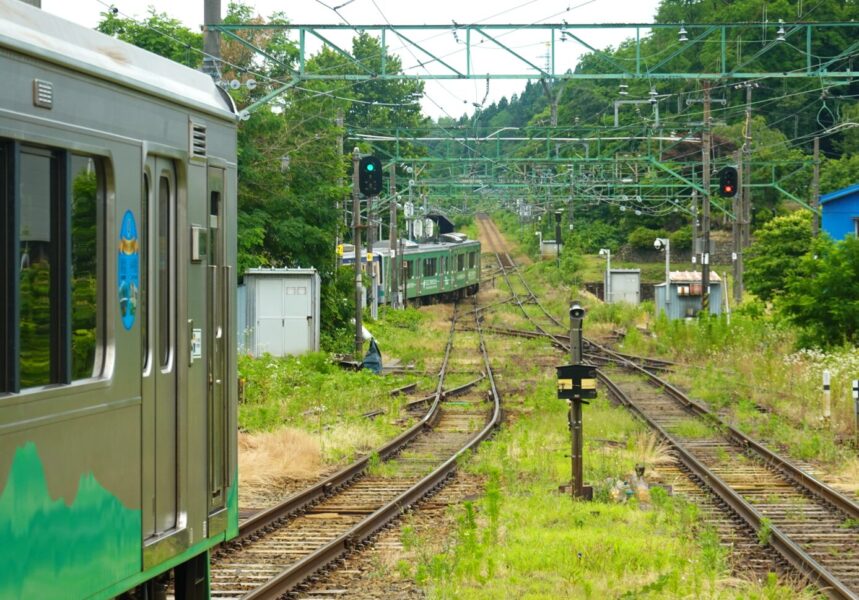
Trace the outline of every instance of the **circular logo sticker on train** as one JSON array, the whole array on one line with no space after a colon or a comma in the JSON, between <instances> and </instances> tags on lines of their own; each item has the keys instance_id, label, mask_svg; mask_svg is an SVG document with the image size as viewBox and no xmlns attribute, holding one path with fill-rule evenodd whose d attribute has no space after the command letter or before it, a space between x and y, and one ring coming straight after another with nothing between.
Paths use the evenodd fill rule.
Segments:
<instances>
[{"instance_id":1,"label":"circular logo sticker on train","mask_svg":"<svg viewBox=\"0 0 859 600\"><path fill-rule=\"evenodd\" d=\"M134 323L138 306L139 288L139 248L138 237L135 220L131 210L127 210L124 214L120 230L118 269L118 288L120 313L123 325L126 330L130 330Z\"/></svg>"}]
</instances>

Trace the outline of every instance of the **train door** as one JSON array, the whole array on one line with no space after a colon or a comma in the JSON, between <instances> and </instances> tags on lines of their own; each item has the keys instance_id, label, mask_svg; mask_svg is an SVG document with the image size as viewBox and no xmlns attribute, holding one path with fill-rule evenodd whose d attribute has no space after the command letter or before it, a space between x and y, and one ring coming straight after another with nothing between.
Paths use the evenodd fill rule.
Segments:
<instances>
[{"instance_id":1,"label":"train door","mask_svg":"<svg viewBox=\"0 0 859 600\"><path fill-rule=\"evenodd\" d=\"M148 157L144 177L145 197L141 212L141 275L143 368L142 381L143 407L143 438L144 476L143 529L144 539L157 538L177 527L178 497L177 475L178 413L176 336L177 330L177 274L176 241L177 225L176 176L173 161L155 157Z\"/></svg>"},{"instance_id":2,"label":"train door","mask_svg":"<svg viewBox=\"0 0 859 600\"><path fill-rule=\"evenodd\" d=\"M208 268L207 283L208 321L207 325L208 415L208 511L210 515L224 509L226 504L228 438L227 433L227 372L228 308L230 268L226 263L226 227L224 221L225 171L221 168L208 167ZM217 534L222 528L211 523L209 535Z\"/></svg>"}]
</instances>

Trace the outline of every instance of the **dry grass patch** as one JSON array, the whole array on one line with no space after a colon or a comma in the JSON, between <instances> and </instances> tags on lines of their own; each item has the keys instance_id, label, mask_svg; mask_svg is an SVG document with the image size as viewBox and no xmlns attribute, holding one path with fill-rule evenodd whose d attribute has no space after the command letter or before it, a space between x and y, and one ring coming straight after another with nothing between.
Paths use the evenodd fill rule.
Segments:
<instances>
[{"instance_id":1,"label":"dry grass patch","mask_svg":"<svg viewBox=\"0 0 859 600\"><path fill-rule=\"evenodd\" d=\"M478 298L479 302L484 305L493 303L501 300L505 298L509 295L506 290L501 289L501 287L489 287L485 284L481 289Z\"/></svg>"},{"instance_id":2,"label":"dry grass patch","mask_svg":"<svg viewBox=\"0 0 859 600\"><path fill-rule=\"evenodd\" d=\"M319 476L323 470L322 451L320 441L307 433L293 428L286 428L271 432L251 433L240 433L238 438L240 487L251 489L268 489L282 487L287 481L313 479Z\"/></svg>"}]
</instances>

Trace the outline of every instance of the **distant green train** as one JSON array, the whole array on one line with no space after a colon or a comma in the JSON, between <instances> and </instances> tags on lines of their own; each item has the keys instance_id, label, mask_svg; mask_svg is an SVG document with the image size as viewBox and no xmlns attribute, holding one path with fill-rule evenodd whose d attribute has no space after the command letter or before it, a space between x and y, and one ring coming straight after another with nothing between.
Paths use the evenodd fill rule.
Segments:
<instances>
[{"instance_id":1,"label":"distant green train","mask_svg":"<svg viewBox=\"0 0 859 600\"><path fill-rule=\"evenodd\" d=\"M421 243L404 241L401 253L395 251L393 261L389 241L384 241L374 244L372 256L373 270L376 275L376 290L379 303L388 303L394 292L392 288L394 267L401 276L396 278L397 291L402 295L405 281L405 299L420 304L458 299L474 294L479 290L481 263L481 246L479 241L468 239L464 234L456 233L440 234L438 241ZM346 244L342 258L342 265L354 264L354 247ZM362 263L366 265L368 257L362 256Z\"/></svg>"}]
</instances>

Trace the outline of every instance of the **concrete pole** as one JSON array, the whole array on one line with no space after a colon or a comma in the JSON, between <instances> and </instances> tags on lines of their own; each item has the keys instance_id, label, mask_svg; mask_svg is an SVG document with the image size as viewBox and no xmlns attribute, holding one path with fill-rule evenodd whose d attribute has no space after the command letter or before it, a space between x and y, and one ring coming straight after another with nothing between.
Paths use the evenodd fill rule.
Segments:
<instances>
[{"instance_id":1,"label":"concrete pole","mask_svg":"<svg viewBox=\"0 0 859 600\"><path fill-rule=\"evenodd\" d=\"M697 190L693 189L691 193L692 207L692 220L693 242L691 261L694 265L697 261L698 250L700 249L700 226L698 205Z\"/></svg>"},{"instance_id":2,"label":"concrete pole","mask_svg":"<svg viewBox=\"0 0 859 600\"><path fill-rule=\"evenodd\" d=\"M397 215L396 172L396 164L392 162L390 168L389 191L390 200L389 231L389 245L391 257L389 263L388 287L389 291L388 301L391 308L399 308L399 296L398 278L399 272L398 263L398 259L401 259L398 246Z\"/></svg>"},{"instance_id":3,"label":"concrete pole","mask_svg":"<svg viewBox=\"0 0 859 600\"><path fill-rule=\"evenodd\" d=\"M363 293L361 266L361 250L359 182L359 173L360 151L356 146L353 151L352 157L353 167L352 182L353 186L352 195L352 211L353 243L355 250L354 270L355 280L355 324L356 328L355 335L355 360L359 361L363 359L362 307Z\"/></svg>"},{"instance_id":4,"label":"concrete pole","mask_svg":"<svg viewBox=\"0 0 859 600\"><path fill-rule=\"evenodd\" d=\"M743 202L744 175L744 171L742 162L743 152L737 152L736 157L738 164L738 193L734 197L732 201L732 208L734 215L732 231L733 261L733 295L735 304L739 304L742 300L743 288L743 217L744 204Z\"/></svg>"},{"instance_id":5,"label":"concrete pole","mask_svg":"<svg viewBox=\"0 0 859 600\"><path fill-rule=\"evenodd\" d=\"M606 275L605 290L606 302L611 304L612 300L612 293L611 270L611 253L610 249L607 249Z\"/></svg>"},{"instance_id":6,"label":"concrete pole","mask_svg":"<svg viewBox=\"0 0 859 600\"><path fill-rule=\"evenodd\" d=\"M367 224L366 229L367 249L366 253L367 263L367 269L370 280L370 288L368 296L368 301L371 311L371 316L374 320L378 318L377 310L378 306L377 301L377 281L375 265L373 258L373 248L375 241L376 231L374 221L373 195L367 198Z\"/></svg>"},{"instance_id":7,"label":"concrete pole","mask_svg":"<svg viewBox=\"0 0 859 600\"><path fill-rule=\"evenodd\" d=\"M819 137L815 135L813 147L813 169L812 192L811 205L813 209L812 226L812 233L813 237L817 237L820 225L819 216L819 190L820 168L820 154Z\"/></svg>"},{"instance_id":8,"label":"concrete pole","mask_svg":"<svg viewBox=\"0 0 859 600\"><path fill-rule=\"evenodd\" d=\"M709 288L710 272L709 258L710 238L710 174L711 168L710 164L711 146L711 109L710 82L705 80L702 84L704 93L703 127L702 162L702 185L704 189L704 195L702 199L702 222L703 236L702 263L702 299L701 308L702 312L709 312L710 308Z\"/></svg>"},{"instance_id":9,"label":"concrete pole","mask_svg":"<svg viewBox=\"0 0 859 600\"><path fill-rule=\"evenodd\" d=\"M665 303L667 307L670 303L671 298L670 293L670 239L665 237L665 281L666 285L665 290Z\"/></svg>"},{"instance_id":10,"label":"concrete pole","mask_svg":"<svg viewBox=\"0 0 859 600\"><path fill-rule=\"evenodd\" d=\"M336 141L336 156L339 157L343 154L343 129L344 121L343 112L338 110L335 122L338 129L338 133ZM341 229L339 219L339 215L335 220L335 248L341 243ZM340 266L340 257L335 255L335 278ZM348 199L344 197L343 207L344 220L347 210L348 204ZM335 210L338 214L341 209L340 198L335 201ZM338 186L342 188L344 184L342 171L338 179ZM348 228L348 223L343 223L344 228Z\"/></svg>"},{"instance_id":11,"label":"concrete pole","mask_svg":"<svg viewBox=\"0 0 859 600\"><path fill-rule=\"evenodd\" d=\"M206 27L204 35L204 56L202 70L207 74L216 79L220 79L220 64L221 60L220 45L220 32L207 29ZM204 24L208 25L221 24L221 0L204 0Z\"/></svg>"}]
</instances>

